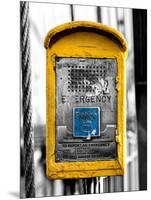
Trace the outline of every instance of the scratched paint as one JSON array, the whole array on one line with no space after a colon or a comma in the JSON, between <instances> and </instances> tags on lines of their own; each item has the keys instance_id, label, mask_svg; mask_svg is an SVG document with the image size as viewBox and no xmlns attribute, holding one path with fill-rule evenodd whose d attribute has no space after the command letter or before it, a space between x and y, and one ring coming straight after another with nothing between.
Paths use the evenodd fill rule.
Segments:
<instances>
[{"instance_id":1,"label":"scratched paint","mask_svg":"<svg viewBox=\"0 0 151 200\"><path fill-rule=\"evenodd\" d=\"M122 175L125 171L125 157L124 159L126 121L125 118L126 106L125 71L125 60L127 56L127 43L121 33L112 28L99 23L84 21L74 21L69 23L63 24L49 31L45 39L44 43L46 50L47 64L46 77L47 81L46 86L47 98L46 105L47 103L46 146L47 177L53 179L76 178L84 178L100 176L105 176ZM111 59L116 61L116 76L114 81L110 81L109 77L96 78L97 73L91 73L87 76L83 75L82 79L84 88L81 89L85 91L81 93L79 86L82 85L74 82L70 84L63 83L63 90L67 90L66 85L70 86L69 91L60 96L60 109L63 105L69 112L67 119L65 116L61 119L57 121L56 118L57 113L62 115L62 112L58 113L59 107L56 110L57 102L57 98L56 63L60 64L58 58L74 58L87 59ZM81 143L81 139L74 143L68 141L73 140L71 133L72 133L72 116L70 110L71 107L68 102L72 102L71 104L84 105L88 106L92 104L101 107L101 112L104 112L103 116L100 115L101 124L100 128L101 142L96 144L95 137L93 142L86 140ZM56 159L56 149L58 144L63 145L64 153L68 147L70 149L70 153L65 154L63 162L59 159L63 156L59 154L62 154L61 147L58 152L58 162ZM116 157L112 159L98 160L104 157L108 158L115 147L117 150ZM110 97L110 93L115 93L115 104ZM65 121L69 121L70 127L67 128L65 125L59 126L59 124L66 124ZM75 93L79 92L79 94L71 98L69 94L70 92ZM57 144L56 137L61 141L67 139L67 143L63 142ZM76 70L71 70L71 77L74 77ZM108 86L112 82L115 89L112 92L112 87ZM98 154L98 149L101 149L102 153ZM112 71L108 67L108 72L112 73ZM79 70L79 75L83 73L81 68L81 73ZM108 141L109 137L113 143ZM58 69L63 66L58 65ZM75 158L75 153L79 156ZM106 74L104 71L101 75ZM117 133L113 133L115 129ZM63 137L67 134L67 138ZM84 156L82 152L86 152Z\"/></svg>"}]
</instances>

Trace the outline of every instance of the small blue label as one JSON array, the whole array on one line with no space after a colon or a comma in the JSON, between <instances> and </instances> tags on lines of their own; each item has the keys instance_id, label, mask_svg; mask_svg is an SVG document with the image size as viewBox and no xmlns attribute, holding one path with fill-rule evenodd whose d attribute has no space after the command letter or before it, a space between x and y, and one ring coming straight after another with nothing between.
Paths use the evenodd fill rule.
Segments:
<instances>
[{"instance_id":1,"label":"small blue label","mask_svg":"<svg viewBox=\"0 0 151 200\"><path fill-rule=\"evenodd\" d=\"M73 109L73 136L78 137L95 137L100 136L100 108L96 107L78 107Z\"/></svg>"}]
</instances>

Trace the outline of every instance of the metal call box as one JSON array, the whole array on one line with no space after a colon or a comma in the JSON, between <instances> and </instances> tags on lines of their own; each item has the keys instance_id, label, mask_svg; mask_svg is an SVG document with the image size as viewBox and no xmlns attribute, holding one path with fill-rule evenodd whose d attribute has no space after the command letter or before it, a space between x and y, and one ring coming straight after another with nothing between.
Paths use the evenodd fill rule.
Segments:
<instances>
[{"instance_id":1,"label":"metal call box","mask_svg":"<svg viewBox=\"0 0 151 200\"><path fill-rule=\"evenodd\" d=\"M125 40L121 34L110 27L97 23L85 21L76 21L61 25L55 28L48 33L45 39L46 56L47 60L46 73L46 100L47 105L46 142L46 157L47 175L50 179L83 178L101 176L105 176L120 175L124 174L125 168L125 156L124 152L125 144L125 92L125 61L127 53L127 45Z\"/></svg>"}]
</instances>

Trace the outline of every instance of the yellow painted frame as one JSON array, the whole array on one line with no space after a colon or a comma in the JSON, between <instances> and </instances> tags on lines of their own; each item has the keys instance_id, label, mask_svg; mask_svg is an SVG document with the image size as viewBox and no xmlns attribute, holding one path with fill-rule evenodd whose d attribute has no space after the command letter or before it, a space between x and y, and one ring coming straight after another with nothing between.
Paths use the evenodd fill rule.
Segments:
<instances>
[{"instance_id":1,"label":"yellow painted frame","mask_svg":"<svg viewBox=\"0 0 151 200\"><path fill-rule=\"evenodd\" d=\"M46 61L47 59L46 68L46 108L47 112L46 127L46 158L47 174L48 178L53 179L78 178L82 178L101 176L105 176L120 175L124 174L125 170L125 143L126 121L126 87L125 78L126 80L125 60L127 56L127 44L121 33L112 28L99 23L97 23L86 21L76 21L68 23L59 26L51 30L47 35L45 39L44 45L46 49ZM55 79L55 57L67 57L102 58L112 58L116 59L118 68L117 71L117 75L116 79L118 84L117 85L117 130L116 134L117 150L117 159L115 160L98 161L88 162L61 162L59 163L55 162L55 110L56 106L55 97L56 86Z\"/></svg>"}]
</instances>

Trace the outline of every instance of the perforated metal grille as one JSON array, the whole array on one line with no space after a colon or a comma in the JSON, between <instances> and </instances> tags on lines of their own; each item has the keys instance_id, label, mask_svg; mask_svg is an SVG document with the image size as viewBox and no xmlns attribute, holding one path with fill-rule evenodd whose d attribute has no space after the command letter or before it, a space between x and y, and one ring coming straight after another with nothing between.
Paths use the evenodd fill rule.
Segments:
<instances>
[{"instance_id":1,"label":"perforated metal grille","mask_svg":"<svg viewBox=\"0 0 151 200\"><path fill-rule=\"evenodd\" d=\"M94 88L92 88L92 85L96 83L101 77L105 77L106 75L106 67L102 65L85 65L87 66L81 65L68 65L68 92L93 92Z\"/></svg>"}]
</instances>

